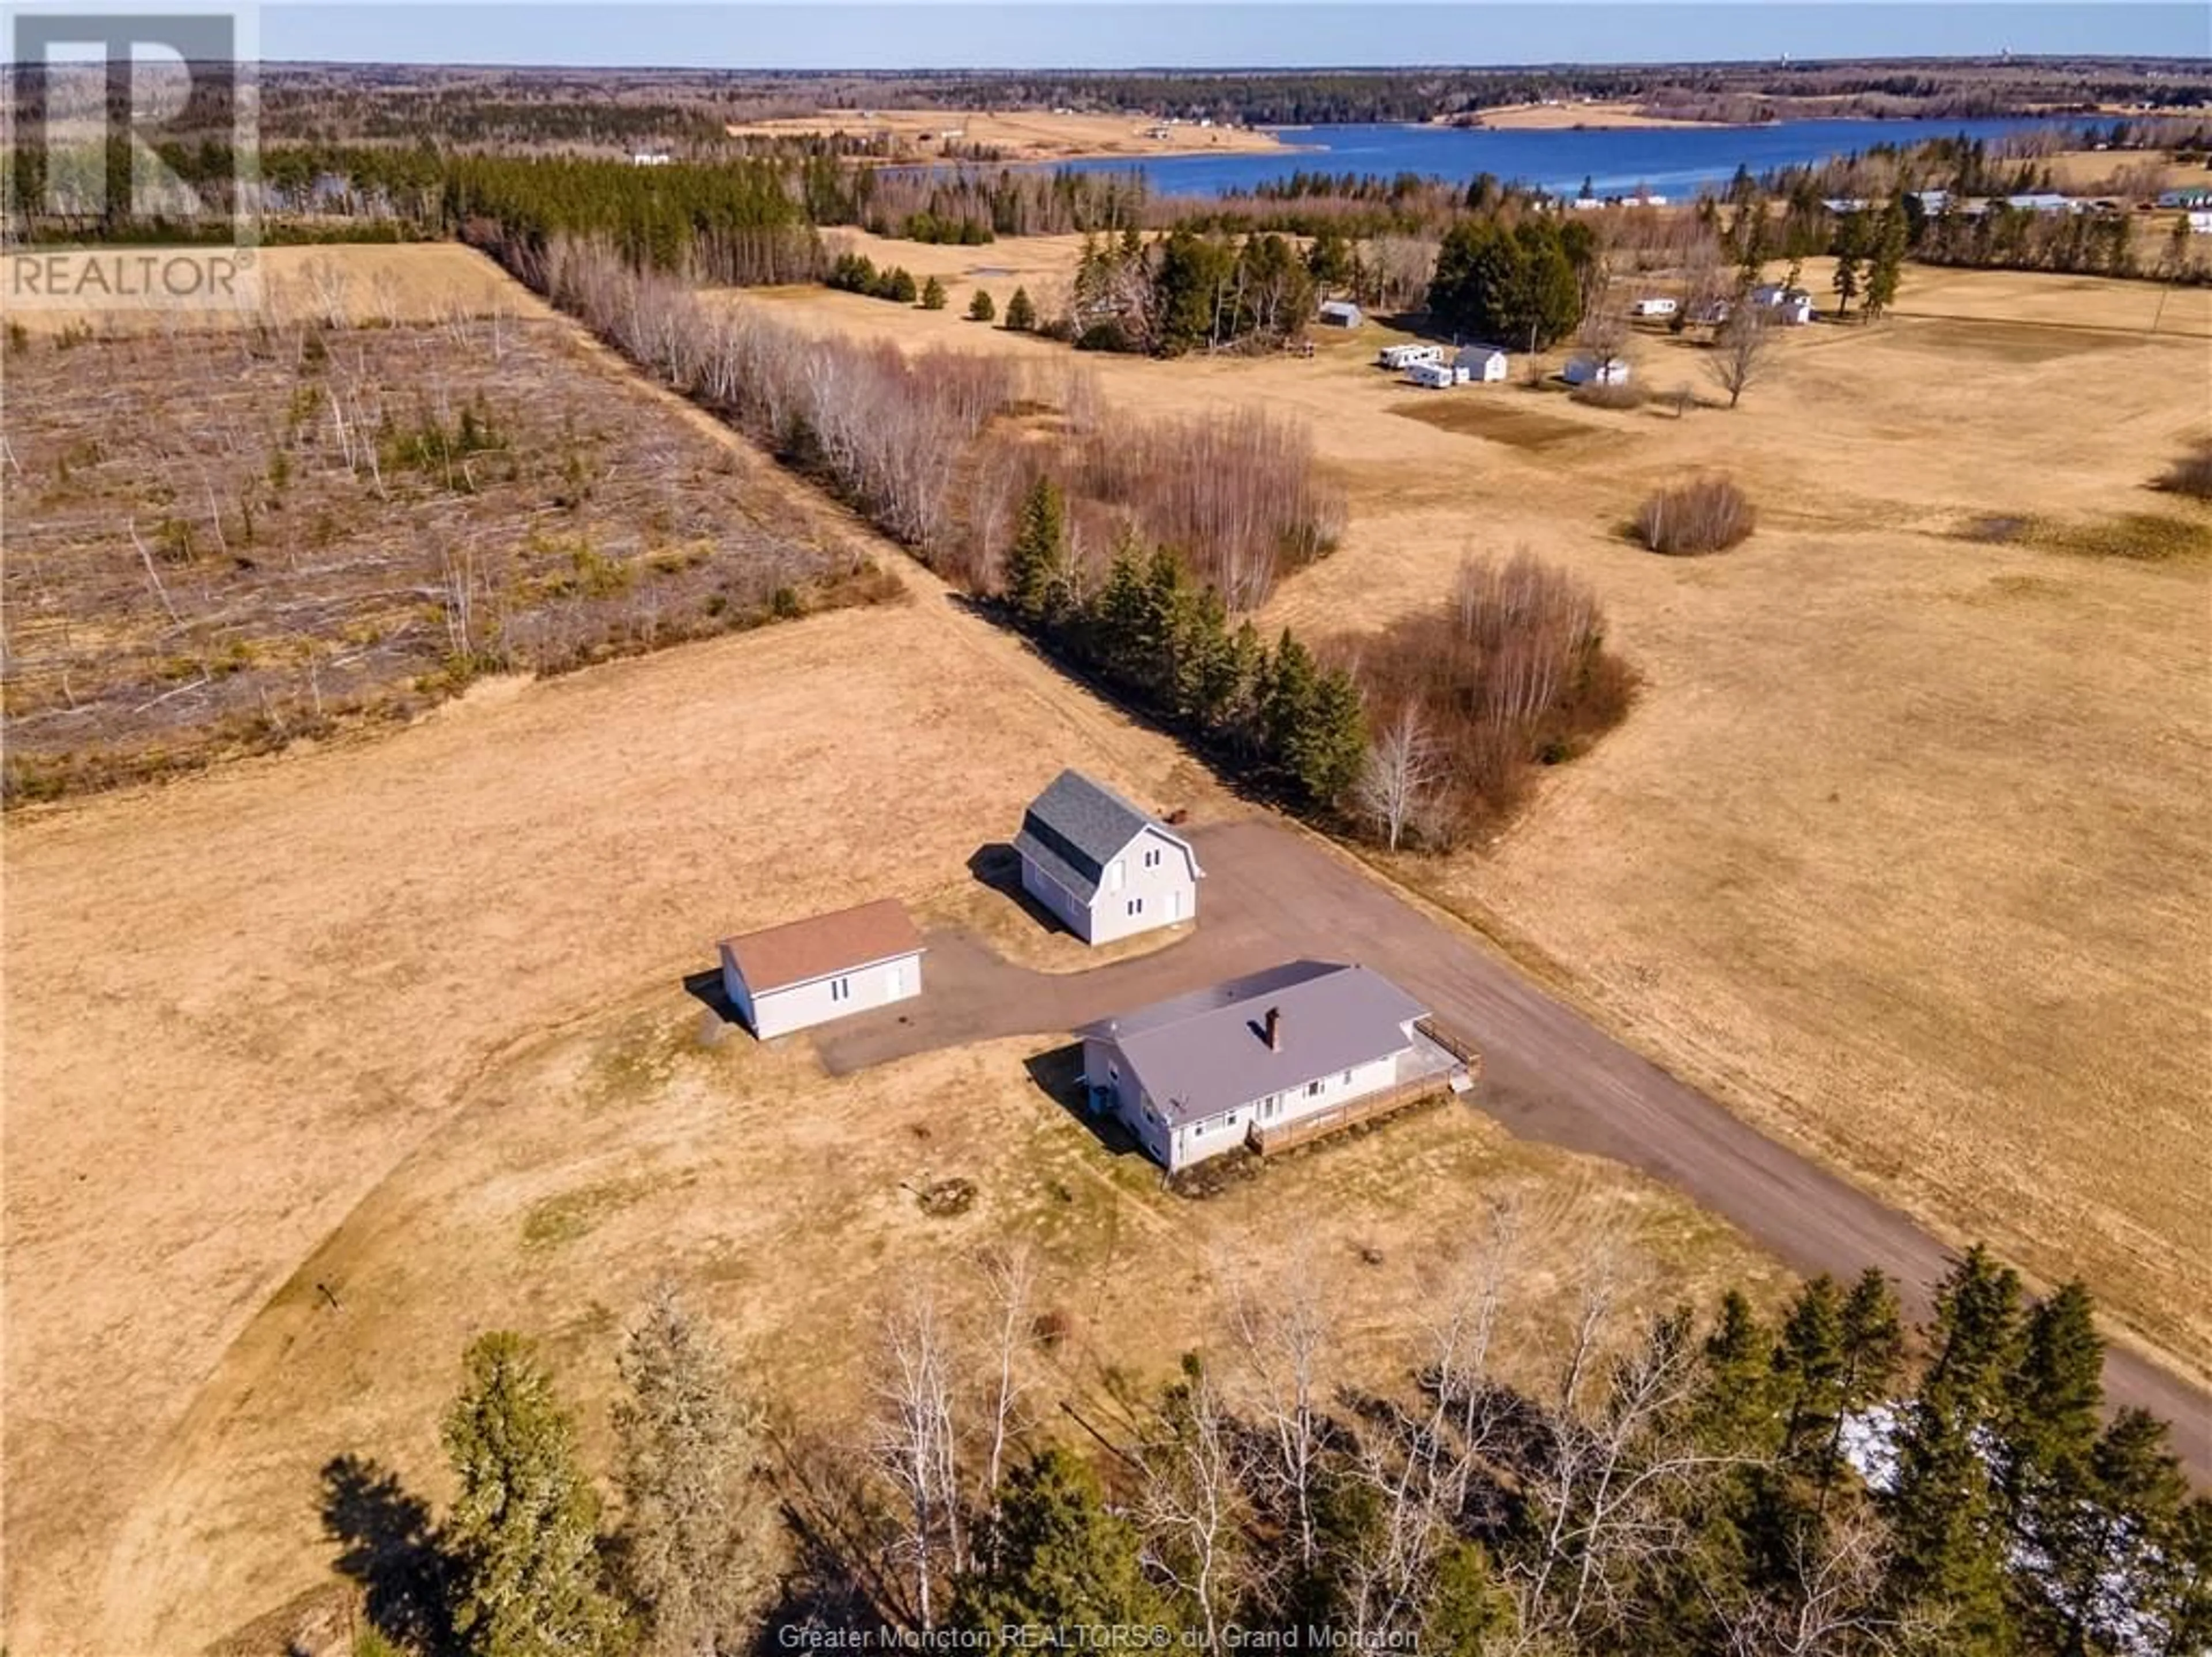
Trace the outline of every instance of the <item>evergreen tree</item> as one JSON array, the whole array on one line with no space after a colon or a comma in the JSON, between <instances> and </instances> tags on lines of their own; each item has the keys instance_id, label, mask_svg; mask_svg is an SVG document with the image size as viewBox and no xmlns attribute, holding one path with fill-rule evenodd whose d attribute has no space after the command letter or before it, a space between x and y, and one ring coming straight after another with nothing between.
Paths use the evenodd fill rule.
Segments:
<instances>
[{"instance_id":1,"label":"evergreen tree","mask_svg":"<svg viewBox=\"0 0 2212 1657\"><path fill-rule=\"evenodd\" d=\"M472 1657L550 1657L615 1650L621 1628L618 1609L602 1590L595 1494L576 1460L574 1431L531 1345L518 1335L500 1331L477 1338L465 1354L466 1384L445 1419L443 1438L459 1489L446 1534L459 1574L453 1625Z\"/></svg>"},{"instance_id":2,"label":"evergreen tree","mask_svg":"<svg viewBox=\"0 0 2212 1657\"><path fill-rule=\"evenodd\" d=\"M1705 1345L1705 1368L1695 1424L1700 1443L1729 1453L1760 1453L1767 1447L1774 1422L1771 1345L1745 1295L1732 1288L1723 1296L1718 1319Z\"/></svg>"},{"instance_id":3,"label":"evergreen tree","mask_svg":"<svg viewBox=\"0 0 2212 1657\"><path fill-rule=\"evenodd\" d=\"M2014 1634L2005 1591L2008 1534L1988 1459L2023 1342L2018 1277L1977 1244L1964 1258L1938 1292L1933 1343L1937 1353L1901 1423L1897 1482L1887 1499L1896 1551L1893 1569L1893 1587L1903 1602L1932 1608L1948 1618L1950 1648L1962 1657L2008 1652Z\"/></svg>"},{"instance_id":4,"label":"evergreen tree","mask_svg":"<svg viewBox=\"0 0 2212 1657\"><path fill-rule=\"evenodd\" d=\"M1844 1467L1841 1441L1845 1421L1852 1412L1865 1410L1884 1400L1896 1380L1903 1356L1904 1333L1894 1289L1880 1269L1868 1268L1846 1295L1841 1311L1843 1368L1838 1382L1837 1417L1826 1453L1816 1472L1824 1501Z\"/></svg>"},{"instance_id":5,"label":"evergreen tree","mask_svg":"<svg viewBox=\"0 0 2212 1657\"><path fill-rule=\"evenodd\" d=\"M917 287L912 273L901 265L884 273L879 292L881 297L902 304L914 304L917 296Z\"/></svg>"},{"instance_id":6,"label":"evergreen tree","mask_svg":"<svg viewBox=\"0 0 2212 1657\"><path fill-rule=\"evenodd\" d=\"M1079 1457L1054 1447L1040 1453L1012 1475L1002 1496L994 1545L982 1552L997 1562L963 1581L956 1597L952 1621L961 1628L993 1630L1009 1626L1053 1628L1102 1625L1153 1625L1163 1622L1163 1603L1142 1572L1139 1537L1132 1525L1106 1509L1095 1474Z\"/></svg>"},{"instance_id":7,"label":"evergreen tree","mask_svg":"<svg viewBox=\"0 0 2212 1657\"><path fill-rule=\"evenodd\" d=\"M2027 1319L2019 1369L2006 1388L1998 1465L2002 1492L2010 1519L2019 1528L2040 1492L2078 1482L2078 1473L2096 1443L2103 1398L2101 1375L2104 1346L2094 1324L2094 1303L2084 1284L2069 1282L2033 1309Z\"/></svg>"},{"instance_id":8,"label":"evergreen tree","mask_svg":"<svg viewBox=\"0 0 2212 1657\"><path fill-rule=\"evenodd\" d=\"M973 295L966 314L969 320L986 323L992 321L995 316L995 305L990 292L978 288Z\"/></svg>"},{"instance_id":9,"label":"evergreen tree","mask_svg":"<svg viewBox=\"0 0 2212 1657\"><path fill-rule=\"evenodd\" d=\"M1363 699L1355 680L1343 669L1331 669L1319 679L1311 720L1294 744L1289 757L1302 791L1311 804L1324 808L1334 807L1352 788L1363 765L1369 740Z\"/></svg>"},{"instance_id":10,"label":"evergreen tree","mask_svg":"<svg viewBox=\"0 0 2212 1657\"><path fill-rule=\"evenodd\" d=\"M1034 330L1036 326L1036 316L1033 304L1024 288L1018 286L1006 308L1005 326L1010 331L1027 332Z\"/></svg>"},{"instance_id":11,"label":"evergreen tree","mask_svg":"<svg viewBox=\"0 0 2212 1657\"><path fill-rule=\"evenodd\" d=\"M1870 251L1864 212L1856 211L1843 215L1838 220L1831 249L1837 261L1832 283L1838 296L1838 319L1847 315L1851 301L1860 294L1864 285L1863 263Z\"/></svg>"},{"instance_id":12,"label":"evergreen tree","mask_svg":"<svg viewBox=\"0 0 2212 1657\"><path fill-rule=\"evenodd\" d=\"M1552 221L1528 219L1509 229L1496 219L1469 218L1455 225L1442 242L1428 295L1430 314L1437 323L1462 335L1540 349L1572 332L1581 320L1582 295L1576 252L1587 249L1588 226L1573 226L1574 237Z\"/></svg>"},{"instance_id":13,"label":"evergreen tree","mask_svg":"<svg viewBox=\"0 0 2212 1657\"><path fill-rule=\"evenodd\" d=\"M1325 292L1334 293L1343 289L1352 279L1354 262L1351 247L1340 232L1327 228L1314 239L1307 252L1305 265L1314 282Z\"/></svg>"},{"instance_id":14,"label":"evergreen tree","mask_svg":"<svg viewBox=\"0 0 2212 1657\"><path fill-rule=\"evenodd\" d=\"M2188 1486L2168 1447L2166 1426L2142 1410L2130 1409L2119 1411L2084 1460L2069 1468L2060 1486L2046 1493L2032 1543L2044 1563L2022 1583L2021 1616L2039 1645L2071 1656L2126 1649L2128 1630L2153 1618L2176 1634L2191 1620L2187 1600L2194 1587L2185 1520ZM2197 1650L2208 1629L2192 1641L2169 1644L2171 1651Z\"/></svg>"},{"instance_id":15,"label":"evergreen tree","mask_svg":"<svg viewBox=\"0 0 2212 1657\"><path fill-rule=\"evenodd\" d=\"M1285 629L1275 650L1261 698L1260 716L1262 752L1309 806L1330 807L1352 785L1364 757L1366 740L1364 710L1357 686L1341 669L1321 673L1306 648Z\"/></svg>"},{"instance_id":16,"label":"evergreen tree","mask_svg":"<svg viewBox=\"0 0 2212 1657\"><path fill-rule=\"evenodd\" d=\"M1313 720L1318 697L1318 675L1309 652L1285 627L1271 657L1259 699L1258 734L1262 755L1287 771L1292 768L1289 757L1301 733Z\"/></svg>"},{"instance_id":17,"label":"evergreen tree","mask_svg":"<svg viewBox=\"0 0 2212 1657\"><path fill-rule=\"evenodd\" d=\"M1902 265L1909 243L1909 228L1906 216L1894 202L1883 213L1875 229L1866 283L1864 316L1877 319L1894 302L1900 282Z\"/></svg>"},{"instance_id":18,"label":"evergreen tree","mask_svg":"<svg viewBox=\"0 0 2212 1657\"><path fill-rule=\"evenodd\" d=\"M1041 477L1032 484L1024 498L1015 539L1008 554L1003 584L1005 594L1018 616L1032 625L1048 624L1058 618L1063 602L1065 556L1065 503L1060 487L1049 478Z\"/></svg>"},{"instance_id":19,"label":"evergreen tree","mask_svg":"<svg viewBox=\"0 0 2212 1657\"><path fill-rule=\"evenodd\" d=\"M693 1317L669 1288L660 1290L629 1337L617 1362L629 1393L613 1410L623 1516L617 1558L621 1580L641 1617L644 1652L673 1657L737 1650L744 1644L748 1615L767 1583L760 1551L768 1515L749 1489L753 1451L746 1418L731 1389L725 1361L709 1330Z\"/></svg>"},{"instance_id":20,"label":"evergreen tree","mask_svg":"<svg viewBox=\"0 0 2212 1657\"><path fill-rule=\"evenodd\" d=\"M1133 538L1125 537L1116 548L1103 583L1087 608L1084 633L1085 651L1107 676L1131 690L1150 691L1142 667L1147 655L1157 648L1150 634L1151 602L1145 568Z\"/></svg>"},{"instance_id":21,"label":"evergreen tree","mask_svg":"<svg viewBox=\"0 0 2212 1657\"><path fill-rule=\"evenodd\" d=\"M920 304L922 308L933 311L945 309L947 303L947 295L941 279L932 274L924 283L921 291Z\"/></svg>"},{"instance_id":22,"label":"evergreen tree","mask_svg":"<svg viewBox=\"0 0 2212 1657\"><path fill-rule=\"evenodd\" d=\"M1808 1282L1793 1303L1773 1347L1771 1363L1784 1416L1780 1449L1784 1462L1797 1472L1824 1479L1837 1426L1842 1415L1846 1368L1842 1294L1832 1277L1824 1273Z\"/></svg>"},{"instance_id":23,"label":"evergreen tree","mask_svg":"<svg viewBox=\"0 0 2212 1657\"><path fill-rule=\"evenodd\" d=\"M1515 1620L1510 1598L1500 1587L1490 1561L1479 1544L1455 1538L1443 1548L1434 1567L1432 1582L1422 1620L1419 1650L1448 1657L1481 1657L1484 1652L1496 1649L1499 1636L1511 1635Z\"/></svg>"}]
</instances>

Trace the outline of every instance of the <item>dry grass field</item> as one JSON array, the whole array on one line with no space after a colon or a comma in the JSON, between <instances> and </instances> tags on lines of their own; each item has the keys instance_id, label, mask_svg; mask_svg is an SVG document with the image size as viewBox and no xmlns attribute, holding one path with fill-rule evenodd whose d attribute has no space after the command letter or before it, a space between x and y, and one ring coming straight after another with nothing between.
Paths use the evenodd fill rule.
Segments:
<instances>
[{"instance_id":1,"label":"dry grass field","mask_svg":"<svg viewBox=\"0 0 2212 1657\"><path fill-rule=\"evenodd\" d=\"M1558 102L1495 106L1480 111L1479 125L1493 128L1537 131L1682 127L1708 125L1716 124L1643 114L1635 102L1574 101Z\"/></svg>"},{"instance_id":2,"label":"dry grass field","mask_svg":"<svg viewBox=\"0 0 2212 1657\"><path fill-rule=\"evenodd\" d=\"M1007 161L1052 161L1079 158L1273 151L1286 147L1273 134L1252 129L1177 123L1154 137L1160 123L1144 114L1054 113L1039 110L828 110L811 117L795 117L732 125L726 130L733 137L788 137L842 132L853 137L889 137L902 157L921 159L977 146L994 150Z\"/></svg>"},{"instance_id":3,"label":"dry grass field","mask_svg":"<svg viewBox=\"0 0 2212 1657\"><path fill-rule=\"evenodd\" d=\"M551 313L532 293L511 282L489 258L456 243L273 246L255 250L260 280L252 303L229 311L185 312L123 305L90 314L55 308L11 309L10 319L35 338L85 326L100 334L178 332L250 324L264 320L281 324L305 318L386 326L442 322L457 316L500 315L521 320L546 318ZM12 267L0 268L0 281L12 280Z\"/></svg>"},{"instance_id":4,"label":"dry grass field","mask_svg":"<svg viewBox=\"0 0 2212 1657\"><path fill-rule=\"evenodd\" d=\"M1351 524L1338 554L1285 583L1262 620L1320 634L1377 624L1440 596L1463 554L1528 546L1594 581L1646 689L1626 728L1565 771L1502 842L1422 868L1431 894L1495 931L1630 1039L1783 1138L1811 1148L1951 1236L1985 1235L2044 1277L2085 1274L2122 1325L2202 1374L2212 1359L2212 1225L2203 1201L2212 1150L2201 1098L2212 1032L2212 683L2203 632L2212 588L2212 514L2147 485L2206 423L2212 388L2212 292L2081 278L1911 268L1893 318L1871 328L1820 325L1783 338L1771 373L1729 413L1693 344L1644 332L1630 348L1640 381L1661 395L1687 385L1707 407L1603 411L1522 383L1420 394L1366 367L1381 331L1324 339L1315 359L1146 362L1088 356L1108 399L1144 411L1198 413L1250 399L1311 420L1324 460L1352 492ZM862 244L946 278L951 303L938 314L812 289L745 298L806 325L916 343L972 344L1038 355L1058 348L960 320L966 292L996 251ZM1623 531L1644 496L1689 472L1728 469L1761 509L1760 533L1723 558L1685 562L1642 553Z\"/></svg>"}]
</instances>

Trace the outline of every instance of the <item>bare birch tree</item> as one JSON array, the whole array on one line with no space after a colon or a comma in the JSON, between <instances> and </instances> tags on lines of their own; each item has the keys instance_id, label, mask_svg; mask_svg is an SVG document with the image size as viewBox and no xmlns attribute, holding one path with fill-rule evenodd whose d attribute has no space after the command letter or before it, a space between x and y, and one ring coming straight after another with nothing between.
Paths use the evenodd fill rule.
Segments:
<instances>
[{"instance_id":1,"label":"bare birch tree","mask_svg":"<svg viewBox=\"0 0 2212 1657\"><path fill-rule=\"evenodd\" d=\"M1443 758L1430 738L1419 704L1409 701L1370 744L1354 788L1354 800L1358 809L1374 822L1391 851L1398 850L1407 826L1417 819L1426 800L1443 777Z\"/></svg>"},{"instance_id":2,"label":"bare birch tree","mask_svg":"<svg viewBox=\"0 0 2212 1657\"><path fill-rule=\"evenodd\" d=\"M954 1412L955 1387L950 1336L933 1290L923 1285L884 1316L881 1331L881 1374L873 1449L878 1464L899 1494L903 1511L901 1553L913 1571L915 1619L924 1630L934 1626L939 1576L957 1575L963 1566Z\"/></svg>"},{"instance_id":3,"label":"bare birch tree","mask_svg":"<svg viewBox=\"0 0 2212 1657\"><path fill-rule=\"evenodd\" d=\"M1708 369L1721 388L1727 392L1731 410L1737 405L1742 394L1764 375L1773 328L1764 310L1746 295L1732 307L1726 320L1714 336L1713 354L1708 360Z\"/></svg>"},{"instance_id":4,"label":"bare birch tree","mask_svg":"<svg viewBox=\"0 0 2212 1657\"><path fill-rule=\"evenodd\" d=\"M1243 1502L1233 1429L1205 1366L1194 1355L1185 1360L1183 1380L1170 1390L1163 1416L1164 1435L1139 1452L1144 1472L1139 1523L1152 1544L1148 1550L1161 1572L1189 1601L1205 1632L1205 1650L1218 1649L1223 1623L1236 1601L1241 1569L1239 1549Z\"/></svg>"}]
</instances>

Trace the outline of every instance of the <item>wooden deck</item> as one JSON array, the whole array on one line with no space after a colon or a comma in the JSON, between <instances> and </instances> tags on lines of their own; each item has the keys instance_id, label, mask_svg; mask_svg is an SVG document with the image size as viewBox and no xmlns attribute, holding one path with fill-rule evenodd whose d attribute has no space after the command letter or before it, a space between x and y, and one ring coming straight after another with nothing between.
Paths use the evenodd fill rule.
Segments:
<instances>
[{"instance_id":1,"label":"wooden deck","mask_svg":"<svg viewBox=\"0 0 2212 1657\"><path fill-rule=\"evenodd\" d=\"M1480 1054L1473 1045L1440 1028L1431 1018L1416 1021L1415 1033L1455 1061L1455 1068L1432 1070L1316 1114L1264 1129L1255 1122L1248 1128L1245 1144L1261 1157L1278 1154L1333 1133L1375 1121L1441 1094L1463 1093L1481 1073Z\"/></svg>"},{"instance_id":2,"label":"wooden deck","mask_svg":"<svg viewBox=\"0 0 2212 1657\"><path fill-rule=\"evenodd\" d=\"M1450 1075L1441 1074L1401 1084L1357 1099L1329 1110L1265 1130L1254 1124L1248 1130L1246 1144L1261 1157L1282 1152L1323 1136L1381 1118L1449 1091Z\"/></svg>"}]
</instances>

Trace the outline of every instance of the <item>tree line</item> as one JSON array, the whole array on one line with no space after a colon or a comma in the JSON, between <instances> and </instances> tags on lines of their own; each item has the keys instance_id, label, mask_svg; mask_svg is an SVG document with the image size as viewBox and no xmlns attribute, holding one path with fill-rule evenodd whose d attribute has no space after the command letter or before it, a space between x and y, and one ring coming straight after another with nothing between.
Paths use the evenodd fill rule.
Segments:
<instances>
[{"instance_id":1,"label":"tree line","mask_svg":"<svg viewBox=\"0 0 2212 1657\"><path fill-rule=\"evenodd\" d=\"M1382 1354L1304 1273L1221 1294L1212 1338L1163 1382L1110 1370L1079 1391L1034 1258L1019 1247L990 1246L951 1279L913 1282L877 1319L860 1407L801 1424L776 1400L742 1393L708 1324L668 1288L655 1294L619 1349L609 1513L544 1356L512 1332L471 1342L441 1435L456 1494L442 1520L374 1463L343 1458L325 1471L325 1524L367 1595L370 1652L478 1657L737 1653L862 1627L924 1633L1121 1626L1182 1648L1222 1648L1231 1630L1476 1657L2183 1657L2212 1639L2212 1502L2189 1491L2161 1422L2138 1410L2104 1410L2093 1301L2077 1283L2033 1303L2012 1272L1978 1246L1957 1260L1915 1331L1882 1273L1807 1282L1769 1318L1734 1289L1704 1315L1685 1305L1631 1319L1601 1262L1567 1294L1563 1331L1530 1350L1517 1215L1497 1206L1437 1281L1412 1349Z\"/></svg>"}]
</instances>

